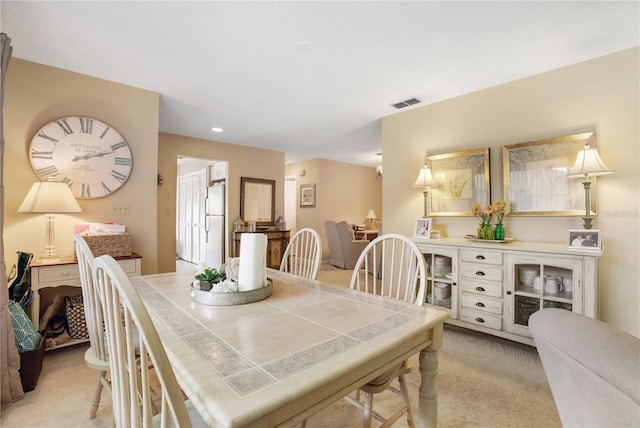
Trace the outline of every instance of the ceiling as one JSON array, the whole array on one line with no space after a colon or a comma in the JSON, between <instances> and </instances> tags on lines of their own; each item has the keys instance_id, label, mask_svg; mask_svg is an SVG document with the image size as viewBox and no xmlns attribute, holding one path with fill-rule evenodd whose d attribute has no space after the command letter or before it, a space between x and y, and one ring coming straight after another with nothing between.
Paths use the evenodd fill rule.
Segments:
<instances>
[{"instance_id":1,"label":"ceiling","mask_svg":"<svg viewBox=\"0 0 640 428\"><path fill-rule=\"evenodd\" d=\"M527 1L515 2L376 1L372 2L204 1L197 2L175 1L109 2L1 1L1 29L12 38L12 56L160 93L160 131L205 139L283 151L287 162L296 162L320 157L368 166L380 164L381 140L380 118L400 111L390 105L415 97L422 103L401 110L407 110L618 51L640 44L640 2ZM222 127L225 132L214 134L210 128Z\"/></svg>"}]
</instances>

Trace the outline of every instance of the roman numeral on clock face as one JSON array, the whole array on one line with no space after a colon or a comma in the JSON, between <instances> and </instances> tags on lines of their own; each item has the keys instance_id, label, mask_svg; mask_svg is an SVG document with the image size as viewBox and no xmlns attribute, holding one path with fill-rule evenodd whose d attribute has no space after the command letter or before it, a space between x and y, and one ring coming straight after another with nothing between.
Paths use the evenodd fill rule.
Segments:
<instances>
[{"instance_id":1,"label":"roman numeral on clock face","mask_svg":"<svg viewBox=\"0 0 640 428\"><path fill-rule=\"evenodd\" d=\"M126 143L123 141L120 142L113 145L111 145L112 150L114 150L114 151L118 149L126 146Z\"/></svg>"},{"instance_id":2,"label":"roman numeral on clock face","mask_svg":"<svg viewBox=\"0 0 640 428\"><path fill-rule=\"evenodd\" d=\"M46 139L46 140L50 141L55 144L58 143L59 140L53 137L47 135L44 131L41 131L36 135L40 138Z\"/></svg>"},{"instance_id":3,"label":"roman numeral on clock face","mask_svg":"<svg viewBox=\"0 0 640 428\"><path fill-rule=\"evenodd\" d=\"M72 128L71 128L66 119L66 118L58 120L56 122L64 132L65 136L72 134L73 132Z\"/></svg>"},{"instance_id":4,"label":"roman numeral on clock face","mask_svg":"<svg viewBox=\"0 0 640 428\"><path fill-rule=\"evenodd\" d=\"M121 165L130 166L131 164L131 158L120 157L116 157L115 160L115 165Z\"/></svg>"},{"instance_id":5,"label":"roman numeral on clock face","mask_svg":"<svg viewBox=\"0 0 640 428\"><path fill-rule=\"evenodd\" d=\"M58 174L58 170L54 165L50 165L52 166L49 166L37 169L37 171L38 175L42 178L46 178L50 176L54 176Z\"/></svg>"},{"instance_id":6,"label":"roman numeral on clock face","mask_svg":"<svg viewBox=\"0 0 640 428\"><path fill-rule=\"evenodd\" d=\"M93 123L93 119L80 117L79 119L80 123L80 132L83 133L91 134L92 132Z\"/></svg>"},{"instance_id":7,"label":"roman numeral on clock face","mask_svg":"<svg viewBox=\"0 0 640 428\"><path fill-rule=\"evenodd\" d=\"M122 183L126 182L127 176L124 175L114 170L111 173L111 174L114 178Z\"/></svg>"},{"instance_id":8,"label":"roman numeral on clock face","mask_svg":"<svg viewBox=\"0 0 640 428\"><path fill-rule=\"evenodd\" d=\"M34 159L48 159L52 160L53 158L53 151L40 151L33 149L32 148L31 154L31 158Z\"/></svg>"},{"instance_id":9,"label":"roman numeral on clock face","mask_svg":"<svg viewBox=\"0 0 640 428\"><path fill-rule=\"evenodd\" d=\"M101 182L102 187L106 195L110 194L112 192L110 188L103 182Z\"/></svg>"},{"instance_id":10,"label":"roman numeral on clock face","mask_svg":"<svg viewBox=\"0 0 640 428\"><path fill-rule=\"evenodd\" d=\"M82 183L81 193L81 197L84 198L91 198L91 194L90 187L88 184L84 183Z\"/></svg>"}]
</instances>

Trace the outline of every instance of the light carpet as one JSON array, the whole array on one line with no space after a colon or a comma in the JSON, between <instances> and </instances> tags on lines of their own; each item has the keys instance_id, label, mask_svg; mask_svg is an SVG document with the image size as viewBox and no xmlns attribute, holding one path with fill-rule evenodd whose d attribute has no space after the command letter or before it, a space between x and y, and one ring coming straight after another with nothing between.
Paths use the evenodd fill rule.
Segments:
<instances>
[{"instance_id":1,"label":"light carpet","mask_svg":"<svg viewBox=\"0 0 640 428\"><path fill-rule=\"evenodd\" d=\"M439 395L438 426L442 428L465 427L499 428L504 427L562 427L536 348L452 326L445 326L444 343L439 355L439 368L436 382ZM88 345L82 344L46 353L42 372L35 390L26 394L24 399L1 411L0 424L3 428L20 427L110 427L111 398L104 392L96 420L88 420L90 399L97 380L97 373L85 366L83 355ZM342 399L308 420L307 428L357 427L361 425L361 412ZM374 396L374 409L384 415L393 413L401 404L400 396L386 392ZM347 286L352 271L344 271L323 265L319 276L320 280ZM414 414L417 414L417 399L419 383L418 362L416 356L411 359L414 369L407 379ZM407 426L404 416L392 426L397 427Z\"/></svg>"}]
</instances>

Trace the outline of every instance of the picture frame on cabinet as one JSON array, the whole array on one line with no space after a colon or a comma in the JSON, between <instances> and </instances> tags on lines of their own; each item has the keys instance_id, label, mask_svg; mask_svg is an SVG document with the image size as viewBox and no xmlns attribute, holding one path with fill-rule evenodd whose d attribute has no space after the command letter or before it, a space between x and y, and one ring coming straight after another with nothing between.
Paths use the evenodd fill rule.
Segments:
<instances>
[{"instance_id":1,"label":"picture frame on cabinet","mask_svg":"<svg viewBox=\"0 0 640 428\"><path fill-rule=\"evenodd\" d=\"M428 217L422 217L415 220L413 237L417 239L425 240L429 240L431 232L432 226L432 219Z\"/></svg>"},{"instance_id":2,"label":"picture frame on cabinet","mask_svg":"<svg viewBox=\"0 0 640 428\"><path fill-rule=\"evenodd\" d=\"M569 230L568 239L568 245L570 249L591 250L601 250L602 246L601 241L601 231L593 229L573 229Z\"/></svg>"},{"instance_id":3,"label":"picture frame on cabinet","mask_svg":"<svg viewBox=\"0 0 640 428\"><path fill-rule=\"evenodd\" d=\"M300 208L311 207L315 207L316 203L316 187L315 183L313 184L306 184L300 185Z\"/></svg>"},{"instance_id":4,"label":"picture frame on cabinet","mask_svg":"<svg viewBox=\"0 0 640 428\"><path fill-rule=\"evenodd\" d=\"M490 175L489 148L483 148L457 152L428 156L434 186L430 188L430 203L429 216L472 216L472 208L475 203L485 206L490 203Z\"/></svg>"}]
</instances>

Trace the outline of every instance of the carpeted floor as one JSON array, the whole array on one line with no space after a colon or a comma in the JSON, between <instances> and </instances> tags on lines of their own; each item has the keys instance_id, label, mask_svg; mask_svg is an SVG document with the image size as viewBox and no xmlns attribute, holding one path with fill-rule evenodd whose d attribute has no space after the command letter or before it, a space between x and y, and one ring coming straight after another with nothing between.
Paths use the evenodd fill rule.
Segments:
<instances>
[{"instance_id":1,"label":"carpeted floor","mask_svg":"<svg viewBox=\"0 0 640 428\"><path fill-rule=\"evenodd\" d=\"M439 354L439 368L437 379L439 398L439 428L465 427L499 428L504 427L561 427L559 417L542 367L535 348L456 327L446 326L443 347ZM35 390L26 394L24 399L1 411L0 425L4 428L17 427L110 427L110 397L104 392L97 419L88 420L90 400L98 374L85 366L83 356L88 345L77 345L46 353L42 374ZM307 428L323 428L356 427L361 426L361 412L345 401L341 400L308 420ZM383 414L390 414L401 404L399 396L385 392L374 396L374 409ZM347 286L352 273L323 264L319 276L320 280ZM416 355L412 360L414 369L407 379L414 414L417 414L417 393L419 385L418 363ZM406 427L406 421L403 417L394 427Z\"/></svg>"}]
</instances>

